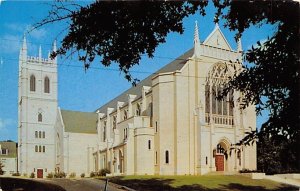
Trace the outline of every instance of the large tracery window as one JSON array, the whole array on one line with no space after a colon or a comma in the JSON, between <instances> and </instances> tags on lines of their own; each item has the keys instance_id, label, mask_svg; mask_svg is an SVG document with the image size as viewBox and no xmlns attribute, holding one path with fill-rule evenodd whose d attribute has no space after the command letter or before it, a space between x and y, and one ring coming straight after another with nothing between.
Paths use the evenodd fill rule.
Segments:
<instances>
[{"instance_id":1,"label":"large tracery window","mask_svg":"<svg viewBox=\"0 0 300 191\"><path fill-rule=\"evenodd\" d=\"M208 74L205 87L205 111L206 115L205 116L206 123L210 123L213 122L216 124L234 125L233 124L233 91L230 91L228 95L224 97L221 100L216 98L222 93L223 89L223 84L227 82L229 78L230 74L227 67L224 63L217 63L219 64L215 64L211 71Z\"/></svg>"}]
</instances>

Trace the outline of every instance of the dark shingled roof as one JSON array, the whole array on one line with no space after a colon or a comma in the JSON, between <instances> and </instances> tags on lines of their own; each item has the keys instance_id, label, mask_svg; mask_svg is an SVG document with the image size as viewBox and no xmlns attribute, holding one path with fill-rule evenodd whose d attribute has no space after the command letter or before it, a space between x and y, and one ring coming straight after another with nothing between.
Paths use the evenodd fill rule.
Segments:
<instances>
[{"instance_id":1,"label":"dark shingled roof","mask_svg":"<svg viewBox=\"0 0 300 191\"><path fill-rule=\"evenodd\" d=\"M114 109L117 105L118 100L119 101L123 102L127 102L127 95L130 94L137 95L137 97L140 97L142 93L142 86L152 86L152 79L155 75L159 73L172 72L179 70L184 66L188 58L192 57L192 56L194 52L194 48L192 48L174 60L170 63L160 69L143 80L134 87L132 87L121 94L115 98L99 108L95 111L99 111L101 113L106 113L106 109L109 107Z\"/></svg>"},{"instance_id":2,"label":"dark shingled roof","mask_svg":"<svg viewBox=\"0 0 300 191\"><path fill-rule=\"evenodd\" d=\"M65 129L65 132L77 133L96 134L97 132L97 128L96 130L97 124L97 114L93 112L81 112L75 111L61 110L61 113Z\"/></svg>"},{"instance_id":3,"label":"dark shingled roof","mask_svg":"<svg viewBox=\"0 0 300 191\"><path fill-rule=\"evenodd\" d=\"M17 157L17 143L12 141L0 141L1 149L8 149L8 155L0 155L0 158L13 158Z\"/></svg>"}]
</instances>

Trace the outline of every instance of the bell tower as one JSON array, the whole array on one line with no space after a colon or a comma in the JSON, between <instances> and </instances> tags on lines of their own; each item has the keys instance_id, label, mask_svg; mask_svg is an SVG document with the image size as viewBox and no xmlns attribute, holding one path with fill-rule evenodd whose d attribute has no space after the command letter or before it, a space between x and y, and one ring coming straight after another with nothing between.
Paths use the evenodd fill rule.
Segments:
<instances>
[{"instance_id":1,"label":"bell tower","mask_svg":"<svg viewBox=\"0 0 300 191\"><path fill-rule=\"evenodd\" d=\"M40 45L38 57L29 57L27 53L27 47L26 38L24 34L23 44L20 51L19 60L19 81L18 90L19 92L18 99L18 156L19 160L18 165L20 174L27 173L29 176L32 172L37 177L41 178L46 176L48 172L55 172L55 131L54 127L57 115L57 59L46 58L42 58L42 49ZM54 41L52 49L56 51L56 44Z\"/></svg>"}]
</instances>

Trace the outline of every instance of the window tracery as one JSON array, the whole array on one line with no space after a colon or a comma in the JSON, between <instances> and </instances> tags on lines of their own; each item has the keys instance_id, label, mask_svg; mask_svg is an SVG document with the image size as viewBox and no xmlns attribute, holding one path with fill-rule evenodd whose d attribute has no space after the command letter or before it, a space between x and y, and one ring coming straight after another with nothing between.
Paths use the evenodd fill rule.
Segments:
<instances>
[{"instance_id":1,"label":"window tracery","mask_svg":"<svg viewBox=\"0 0 300 191\"><path fill-rule=\"evenodd\" d=\"M229 92L226 96L221 99L217 99L221 94L223 90L223 84L228 82L231 73L229 69L226 64L222 63L216 63L213 67L209 72L206 80L205 91L205 111L206 115L205 118L207 123L213 122L216 124L233 125L233 90Z\"/></svg>"}]
</instances>

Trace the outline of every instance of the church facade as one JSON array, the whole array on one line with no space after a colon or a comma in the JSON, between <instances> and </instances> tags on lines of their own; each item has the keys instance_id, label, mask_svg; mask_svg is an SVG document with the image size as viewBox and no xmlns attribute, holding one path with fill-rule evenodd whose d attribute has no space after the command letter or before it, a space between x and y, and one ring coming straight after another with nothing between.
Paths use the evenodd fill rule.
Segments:
<instances>
[{"instance_id":1,"label":"church facade","mask_svg":"<svg viewBox=\"0 0 300 191\"><path fill-rule=\"evenodd\" d=\"M194 47L167 65L93 112L79 112L62 110L57 105L57 65L56 60L42 59L40 54L39 58L28 58L26 54L26 42L23 46L20 54L19 97L19 168L22 173L29 173L33 172L40 177L44 177L50 172L63 171L67 173L75 172L78 176L82 173L88 174L93 171L98 171L102 169L109 169L112 175L190 175L200 175L215 171L236 172L244 168L252 170L256 169L256 145L244 147L235 146L247 133L256 129L256 121L255 106L250 106L243 110L239 108L241 93L233 90L221 100L216 99L225 82L236 72L242 68L240 63L242 51L240 40L236 51L232 49L220 29L218 25L204 41L200 43L197 26L195 26ZM30 88L33 84L31 76L35 77L35 92Z\"/></svg>"}]
</instances>

